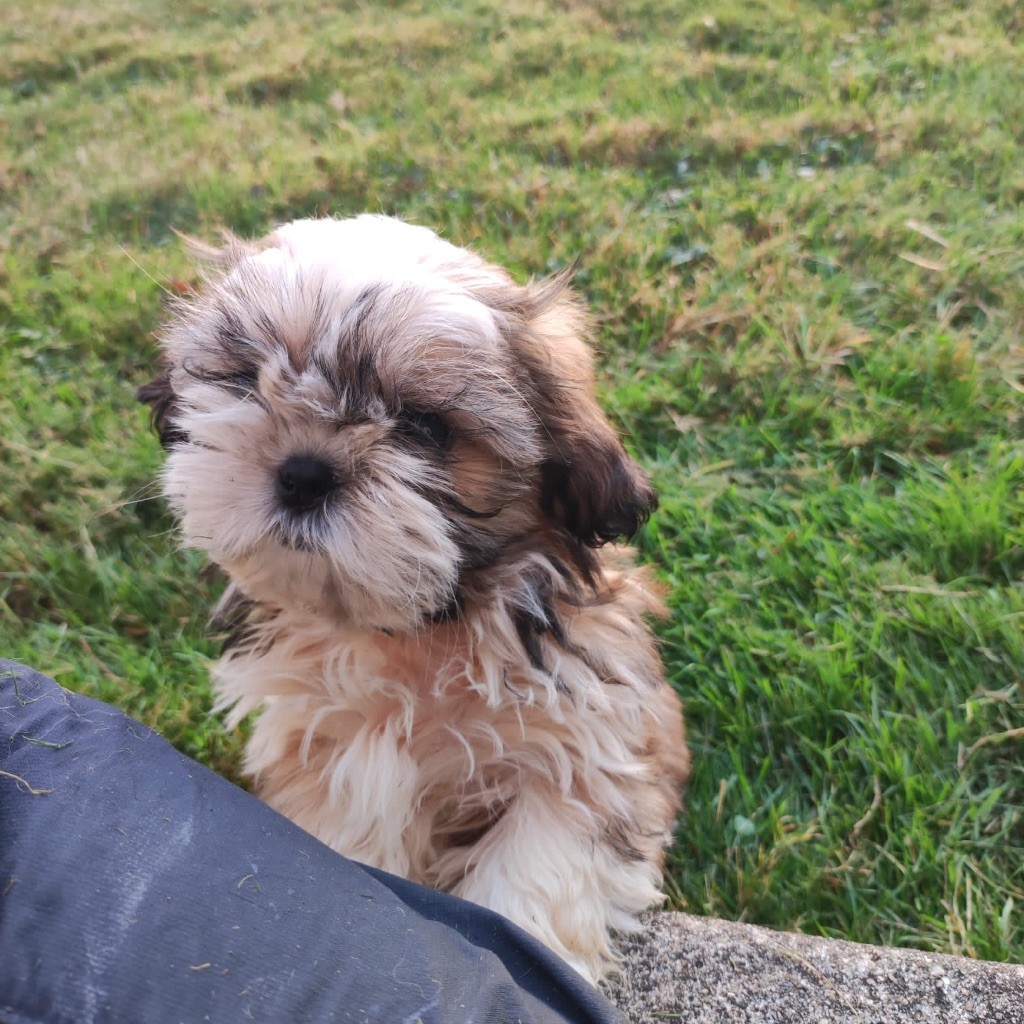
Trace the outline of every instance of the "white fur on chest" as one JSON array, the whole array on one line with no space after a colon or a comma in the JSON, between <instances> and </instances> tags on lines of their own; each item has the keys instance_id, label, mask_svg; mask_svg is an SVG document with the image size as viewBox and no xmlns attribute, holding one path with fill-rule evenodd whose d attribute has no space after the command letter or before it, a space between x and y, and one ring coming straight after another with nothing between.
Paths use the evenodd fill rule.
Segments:
<instances>
[{"instance_id":1,"label":"white fur on chest","mask_svg":"<svg viewBox=\"0 0 1024 1024\"><path fill-rule=\"evenodd\" d=\"M308 620L274 627L274 644L263 653L223 659L215 673L220 706L232 705L228 724L235 724L251 711L260 711L247 750L246 767L266 800L340 853L429 884L437 884L436 862L453 844L485 828L519 792L523 774L544 781L573 803L581 770L595 781L638 771L625 737L630 731L623 715L639 720L642 712L636 691L619 683L606 684L577 659L564 658L547 673L532 669L511 637L503 644L500 630L468 651L452 629L409 641Z\"/></svg>"}]
</instances>

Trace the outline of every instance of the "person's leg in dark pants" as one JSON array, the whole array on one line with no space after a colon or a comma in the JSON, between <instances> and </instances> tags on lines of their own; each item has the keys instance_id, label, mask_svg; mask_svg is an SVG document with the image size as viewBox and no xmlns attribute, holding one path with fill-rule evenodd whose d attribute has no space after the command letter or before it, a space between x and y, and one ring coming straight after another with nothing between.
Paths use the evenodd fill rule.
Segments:
<instances>
[{"instance_id":1,"label":"person's leg in dark pants","mask_svg":"<svg viewBox=\"0 0 1024 1024\"><path fill-rule=\"evenodd\" d=\"M152 1024L338 1022L453 1024L623 1022L621 1015L594 989L538 942L490 911L363 866L337 855L254 798L177 752L154 733L111 707L64 690L51 680L16 663L0 661L0 1023L130 1022Z\"/></svg>"}]
</instances>

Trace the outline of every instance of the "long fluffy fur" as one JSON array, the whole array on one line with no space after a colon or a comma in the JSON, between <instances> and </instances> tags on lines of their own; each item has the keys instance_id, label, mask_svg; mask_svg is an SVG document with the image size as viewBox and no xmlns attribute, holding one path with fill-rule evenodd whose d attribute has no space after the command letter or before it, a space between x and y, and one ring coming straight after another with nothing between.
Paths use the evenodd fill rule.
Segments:
<instances>
[{"instance_id":1,"label":"long fluffy fur","mask_svg":"<svg viewBox=\"0 0 1024 1024\"><path fill-rule=\"evenodd\" d=\"M141 391L169 453L163 484L189 545L202 549L232 577L222 610L237 626L214 675L219 707L233 724L256 712L245 764L264 799L343 854L487 905L529 930L595 982L615 963L611 932L632 928L639 912L660 901L661 870L688 768L679 702L666 682L644 617L663 613L656 585L625 548L603 544L633 533L655 502L645 476L628 457L596 402L585 316L560 279L520 287L502 270L422 229L387 217L292 222L256 244L234 241L203 254L210 267L204 288L180 302L162 337L167 368ZM330 465L335 485L320 507L297 514L281 505L273 483L283 461L298 454Z\"/></svg>"}]
</instances>

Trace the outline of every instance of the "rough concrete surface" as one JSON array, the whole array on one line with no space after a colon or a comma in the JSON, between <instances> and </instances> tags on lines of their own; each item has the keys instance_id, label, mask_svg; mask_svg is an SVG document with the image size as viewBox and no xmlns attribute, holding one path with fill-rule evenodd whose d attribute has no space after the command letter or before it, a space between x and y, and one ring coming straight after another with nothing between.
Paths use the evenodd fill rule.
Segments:
<instances>
[{"instance_id":1,"label":"rough concrete surface","mask_svg":"<svg viewBox=\"0 0 1024 1024\"><path fill-rule=\"evenodd\" d=\"M644 931L621 941L626 957L624 974L609 987L609 993L633 1024L924 1024L1024 1024L1024 966L990 963L950 956L857 944L672 913L661 913L648 916Z\"/></svg>"}]
</instances>

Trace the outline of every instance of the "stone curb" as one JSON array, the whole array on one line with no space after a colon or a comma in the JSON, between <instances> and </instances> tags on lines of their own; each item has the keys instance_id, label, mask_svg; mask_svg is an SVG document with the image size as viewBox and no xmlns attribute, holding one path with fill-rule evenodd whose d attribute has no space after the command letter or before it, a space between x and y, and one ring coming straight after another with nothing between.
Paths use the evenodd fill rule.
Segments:
<instances>
[{"instance_id":1,"label":"stone curb","mask_svg":"<svg viewBox=\"0 0 1024 1024\"><path fill-rule=\"evenodd\" d=\"M626 958L623 975L608 985L608 993L633 1024L888 1024L1024 1024L1024 966L1000 964L910 950L878 947L672 913L657 913L646 917L644 930L619 942Z\"/></svg>"}]
</instances>

